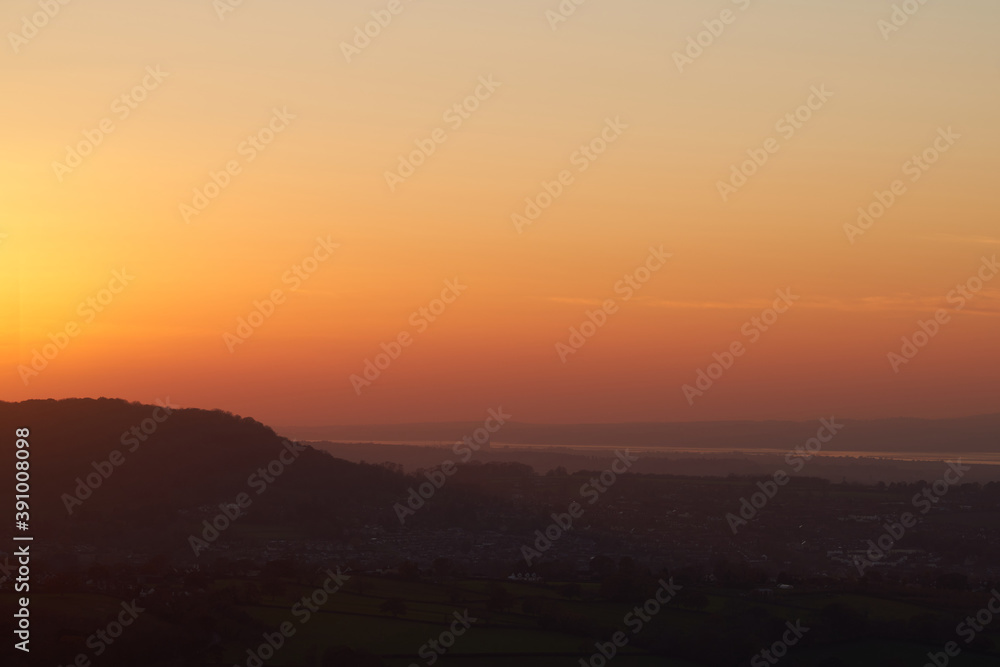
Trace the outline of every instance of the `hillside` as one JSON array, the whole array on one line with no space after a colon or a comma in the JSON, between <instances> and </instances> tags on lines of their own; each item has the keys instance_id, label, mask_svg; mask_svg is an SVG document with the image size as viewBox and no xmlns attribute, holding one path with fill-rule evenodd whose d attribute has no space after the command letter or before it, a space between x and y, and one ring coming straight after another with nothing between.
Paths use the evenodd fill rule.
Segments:
<instances>
[{"instance_id":1,"label":"hillside","mask_svg":"<svg viewBox=\"0 0 1000 667\"><path fill-rule=\"evenodd\" d=\"M222 503L233 503L240 493L246 493L254 503L245 512L254 521L264 520L330 532L343 525L365 520L378 508L389 506L405 487L401 476L378 466L350 463L309 447L293 446L260 422L219 411L165 408L104 398L0 403L0 420L13 445L14 428L30 428L32 533L38 538L54 537L125 546L148 540L164 542L164 548L183 544L183 536ZM13 493L11 477L3 474L0 493Z\"/></svg>"}]
</instances>

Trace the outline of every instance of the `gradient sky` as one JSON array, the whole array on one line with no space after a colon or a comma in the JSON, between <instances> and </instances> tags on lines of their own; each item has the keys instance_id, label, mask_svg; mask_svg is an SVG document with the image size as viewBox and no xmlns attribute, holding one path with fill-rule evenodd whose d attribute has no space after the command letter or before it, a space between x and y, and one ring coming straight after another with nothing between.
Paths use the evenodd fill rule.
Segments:
<instances>
[{"instance_id":1,"label":"gradient sky","mask_svg":"<svg viewBox=\"0 0 1000 667\"><path fill-rule=\"evenodd\" d=\"M211 0L138 3L121 0L79 0L61 8L25 45L0 44L0 85L5 99L0 135L0 303L3 400L100 395L231 410L275 425L477 419L500 404L519 421L555 422L963 415L996 411L1000 390L1000 277L986 286L897 374L886 358L963 283L1000 249L996 184L1000 166L1000 6L992 0L929 2L886 40L877 24L892 14L892 3L880 0L709 2L590 0L553 31L546 15L559 1L412 0L349 64L340 47L389 0L336 2L249 0L220 20ZM555 347L645 259L652 245L674 256L584 347L562 364ZM691 406L680 390L735 340L749 342L740 329L787 287L802 298ZM853 245L843 228L896 179L905 180L907 192ZM575 179L537 221L518 234L510 217L564 169ZM780 150L724 204L716 184L772 136ZM287 300L244 344L229 352L223 336L276 288ZM440 126L448 139L393 193L383 174ZM178 208L232 159L243 169L202 213L186 224ZM414 342L359 396L348 379L405 330ZM116 129L60 183L52 165L107 117ZM409 318L456 277L469 288L425 332L417 333ZM281 276L313 251L320 236L341 246L300 289L292 291ZM629 127L584 173L571 163L573 152L599 134L609 117ZM962 137L914 184L902 167L948 127ZM736 19L681 73L673 56L727 8ZM81 332L25 385L17 370L71 321ZM250 163L239 145L267 124L276 107L298 116ZM123 268L136 277L91 323L77 309ZM822 85L834 95L789 139L774 126ZM490 76L502 85L455 131L442 116ZM170 75L122 120L112 106L156 66ZM36 2L9 0L0 9L2 33L19 32Z\"/></svg>"}]
</instances>

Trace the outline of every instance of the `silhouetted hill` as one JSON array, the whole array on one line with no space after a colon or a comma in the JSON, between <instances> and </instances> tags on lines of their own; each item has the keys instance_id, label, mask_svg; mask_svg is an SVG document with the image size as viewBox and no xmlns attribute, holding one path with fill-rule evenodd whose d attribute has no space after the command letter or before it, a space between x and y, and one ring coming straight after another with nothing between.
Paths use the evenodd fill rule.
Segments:
<instances>
[{"instance_id":1,"label":"silhouetted hill","mask_svg":"<svg viewBox=\"0 0 1000 667\"><path fill-rule=\"evenodd\" d=\"M371 519L375 511L392 504L405 489L402 476L379 466L351 463L306 446L294 458L285 441L260 422L219 411L176 409L170 414L156 406L103 398L97 399L41 400L0 404L0 418L9 447L13 448L15 428L30 428L32 533L38 538L53 535L109 543L164 538L167 543L184 545L183 537L204 518L218 511L218 504L234 502L239 493L247 493L254 502L246 514L251 523L264 521L330 533L343 526ZM4 474L0 492L12 498L12 474ZM86 495L88 478L96 487L80 504L67 499ZM257 472L270 464L281 473L275 477ZM273 464L282 454L291 464Z\"/></svg>"}]
</instances>

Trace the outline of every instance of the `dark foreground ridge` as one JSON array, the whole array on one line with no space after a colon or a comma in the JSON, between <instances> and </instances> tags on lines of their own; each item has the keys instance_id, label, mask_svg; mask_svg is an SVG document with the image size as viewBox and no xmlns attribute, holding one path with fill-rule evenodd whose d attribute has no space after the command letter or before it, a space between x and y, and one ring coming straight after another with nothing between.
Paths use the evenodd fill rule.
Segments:
<instances>
[{"instance_id":1,"label":"dark foreground ridge","mask_svg":"<svg viewBox=\"0 0 1000 667\"><path fill-rule=\"evenodd\" d=\"M440 448L438 462L406 475L398 462L352 463L283 439L261 423L227 413L102 399L0 403L4 432L28 426L32 453L31 662L23 664L401 667L599 665L682 667L781 664L790 667L898 667L945 660L959 667L987 667L1000 661L1000 591L1000 483L978 483L965 463L944 464L927 480L868 484L838 483L812 476L807 458L762 475L687 476L635 472L644 453L614 451L588 469L537 471L522 463L463 458ZM0 546L0 606L16 609L14 554ZM14 618L0 615L0 631L12 637ZM11 478L3 475L0 493L12 498Z\"/></svg>"}]
</instances>

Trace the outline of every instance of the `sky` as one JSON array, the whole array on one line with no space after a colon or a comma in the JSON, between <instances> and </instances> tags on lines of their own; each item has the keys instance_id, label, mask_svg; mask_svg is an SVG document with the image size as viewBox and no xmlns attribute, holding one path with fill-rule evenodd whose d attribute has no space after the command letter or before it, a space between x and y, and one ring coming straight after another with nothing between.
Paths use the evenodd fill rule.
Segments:
<instances>
[{"instance_id":1,"label":"sky","mask_svg":"<svg viewBox=\"0 0 1000 667\"><path fill-rule=\"evenodd\" d=\"M1000 393L1000 280L990 262L999 252L1000 87L1000 5L990 0L917 4L870 0L668 2L639 0L461 2L457 0L344 1L176 0L169 3L79 0L65 4L10 0L0 7L0 84L5 100L0 135L0 351L2 400L99 396L229 410L276 426L473 420L500 405L519 422L596 422L961 416L995 411Z\"/></svg>"}]
</instances>

